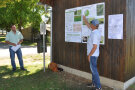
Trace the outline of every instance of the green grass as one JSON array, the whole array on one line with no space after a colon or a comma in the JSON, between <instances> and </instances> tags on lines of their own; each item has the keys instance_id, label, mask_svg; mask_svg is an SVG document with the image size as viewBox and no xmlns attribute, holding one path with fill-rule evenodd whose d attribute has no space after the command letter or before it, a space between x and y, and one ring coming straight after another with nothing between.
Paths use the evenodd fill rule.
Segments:
<instances>
[{"instance_id":1,"label":"green grass","mask_svg":"<svg viewBox=\"0 0 135 90\"><path fill-rule=\"evenodd\" d=\"M0 65L1 63L0 70L0 90L83 90L81 89L75 89L79 87L75 84L71 82L67 81L63 78L64 75L60 73L55 73L47 69L47 67L50 61L50 57L48 56L46 56L46 72L43 72L42 55L40 54L36 54L38 55L28 55L23 57L24 61L25 69L26 67L28 71L22 71L19 69L19 65L16 61L18 69L14 72L11 71L11 67L10 62L9 63L9 65L4 65L6 64L4 63L10 61L6 58L2 59L1 57L0 59ZM3 61L3 65L1 64Z\"/></svg>"},{"instance_id":2,"label":"green grass","mask_svg":"<svg viewBox=\"0 0 135 90\"><path fill-rule=\"evenodd\" d=\"M24 40L22 44L22 45L27 46L37 46L37 43L35 42L28 41ZM4 42L3 43L5 42L5 37L6 39L5 35L1 35L0 38L0 42Z\"/></svg>"},{"instance_id":3,"label":"green grass","mask_svg":"<svg viewBox=\"0 0 135 90\"><path fill-rule=\"evenodd\" d=\"M5 37L6 36L2 35L0 37L0 42L4 42L3 43L5 42Z\"/></svg>"},{"instance_id":4,"label":"green grass","mask_svg":"<svg viewBox=\"0 0 135 90\"><path fill-rule=\"evenodd\" d=\"M36 42L26 41L24 40L22 44L24 46L37 46L37 43Z\"/></svg>"},{"instance_id":5,"label":"green grass","mask_svg":"<svg viewBox=\"0 0 135 90\"><path fill-rule=\"evenodd\" d=\"M24 46L37 46L37 42L33 42L24 40L22 44ZM7 37L4 36L0 36L0 42L4 43L5 42L5 38ZM50 37L47 37L48 41L49 40L47 44L47 46L50 46Z\"/></svg>"},{"instance_id":6,"label":"green grass","mask_svg":"<svg viewBox=\"0 0 135 90\"><path fill-rule=\"evenodd\" d=\"M41 66L43 65L30 65L26 67L28 68L27 69L31 71L26 72L28 71L23 71L17 70L15 73L11 72L10 67L6 66L2 66L0 69L1 73L2 72L0 76L1 80L0 85L0 90L51 90L52 87L52 90L53 90L57 88L61 88L62 83L61 85L58 81L57 83L59 77L57 73L53 73L50 71L46 69L46 72L44 73Z\"/></svg>"},{"instance_id":7,"label":"green grass","mask_svg":"<svg viewBox=\"0 0 135 90\"><path fill-rule=\"evenodd\" d=\"M127 90L135 90L135 82L134 84L130 86Z\"/></svg>"},{"instance_id":8,"label":"green grass","mask_svg":"<svg viewBox=\"0 0 135 90\"><path fill-rule=\"evenodd\" d=\"M47 73L44 73L43 70L42 59L42 55L40 54L36 54L38 55L32 55L24 56L24 60L25 68L27 68L28 71L22 71L18 68L16 72L12 72L11 70L11 66L10 65L8 66L6 65L0 66L0 90L31 90L35 89L33 90L41 89L45 88L44 85L44 84L48 86L45 87L48 88L49 88L51 84L50 84L52 82L49 80L51 80L50 78L52 74L51 75L52 71L51 73L50 71L46 69L47 71ZM47 67L49 63L48 64L47 62L49 62L50 58L48 55L46 58L46 66ZM17 67L19 67L18 63L17 66ZM50 82L50 83L48 83L46 81ZM0 59L0 60L4 60L2 59ZM49 78L48 76L49 74ZM56 76L57 78L57 75ZM46 83L48 84L45 84Z\"/></svg>"}]
</instances>

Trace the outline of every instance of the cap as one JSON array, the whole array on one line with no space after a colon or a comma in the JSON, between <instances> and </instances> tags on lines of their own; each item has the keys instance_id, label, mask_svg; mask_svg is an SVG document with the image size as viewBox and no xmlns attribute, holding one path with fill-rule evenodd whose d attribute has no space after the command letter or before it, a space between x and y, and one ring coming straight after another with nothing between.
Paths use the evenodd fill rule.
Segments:
<instances>
[{"instance_id":1,"label":"cap","mask_svg":"<svg viewBox=\"0 0 135 90\"><path fill-rule=\"evenodd\" d=\"M99 25L99 21L96 19L95 19L91 21L91 24L95 25L93 26Z\"/></svg>"}]
</instances>

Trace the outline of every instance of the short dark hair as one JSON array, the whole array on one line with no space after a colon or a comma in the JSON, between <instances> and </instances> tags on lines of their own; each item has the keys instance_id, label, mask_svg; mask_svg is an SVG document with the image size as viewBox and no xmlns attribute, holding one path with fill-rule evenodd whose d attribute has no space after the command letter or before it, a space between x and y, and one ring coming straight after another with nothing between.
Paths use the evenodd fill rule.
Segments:
<instances>
[{"instance_id":1,"label":"short dark hair","mask_svg":"<svg viewBox=\"0 0 135 90\"><path fill-rule=\"evenodd\" d=\"M16 25L14 24L12 24L11 23L10 28L12 28L12 26Z\"/></svg>"}]
</instances>

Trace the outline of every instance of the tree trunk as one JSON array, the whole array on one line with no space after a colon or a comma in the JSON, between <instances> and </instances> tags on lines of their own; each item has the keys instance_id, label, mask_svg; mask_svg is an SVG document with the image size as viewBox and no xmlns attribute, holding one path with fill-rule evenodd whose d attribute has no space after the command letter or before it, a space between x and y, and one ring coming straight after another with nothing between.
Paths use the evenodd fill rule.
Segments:
<instances>
[{"instance_id":1,"label":"tree trunk","mask_svg":"<svg viewBox=\"0 0 135 90\"><path fill-rule=\"evenodd\" d=\"M2 30L2 36L3 34L3 28Z\"/></svg>"},{"instance_id":2,"label":"tree trunk","mask_svg":"<svg viewBox=\"0 0 135 90\"><path fill-rule=\"evenodd\" d=\"M19 22L18 27L19 31L22 32L20 23Z\"/></svg>"},{"instance_id":3,"label":"tree trunk","mask_svg":"<svg viewBox=\"0 0 135 90\"><path fill-rule=\"evenodd\" d=\"M22 33L21 26L22 28L22 19L20 19L20 23L18 24L18 28L21 33Z\"/></svg>"}]
</instances>

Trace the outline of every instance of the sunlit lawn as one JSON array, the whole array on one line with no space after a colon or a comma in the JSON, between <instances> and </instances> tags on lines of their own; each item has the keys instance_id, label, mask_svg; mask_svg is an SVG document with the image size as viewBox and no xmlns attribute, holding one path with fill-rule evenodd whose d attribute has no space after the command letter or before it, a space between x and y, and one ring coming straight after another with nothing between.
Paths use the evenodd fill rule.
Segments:
<instances>
[{"instance_id":1,"label":"sunlit lawn","mask_svg":"<svg viewBox=\"0 0 135 90\"><path fill-rule=\"evenodd\" d=\"M127 90L135 90L135 82L134 84L130 86Z\"/></svg>"},{"instance_id":2,"label":"sunlit lawn","mask_svg":"<svg viewBox=\"0 0 135 90\"><path fill-rule=\"evenodd\" d=\"M28 55L23 57L24 61L25 69L26 67L28 71L21 71L19 68L18 60L16 60L17 67L18 67L16 71L14 72L13 73L11 67L10 63L10 59L8 57L6 58L0 58L0 90L76 90L77 86L72 84L73 83L68 83L63 79L59 71L59 73L55 73L47 69L47 67L50 61L50 57L48 56L46 56L46 72L43 72L43 65L42 54L39 54L35 55Z\"/></svg>"},{"instance_id":3,"label":"sunlit lawn","mask_svg":"<svg viewBox=\"0 0 135 90\"><path fill-rule=\"evenodd\" d=\"M28 41L24 40L22 44L24 46L37 46L37 43L35 42ZM0 35L0 42L4 43L5 41L5 37L6 39L5 35Z\"/></svg>"},{"instance_id":4,"label":"sunlit lawn","mask_svg":"<svg viewBox=\"0 0 135 90\"><path fill-rule=\"evenodd\" d=\"M5 42L5 36L4 35L0 35L0 42Z\"/></svg>"},{"instance_id":5,"label":"sunlit lawn","mask_svg":"<svg viewBox=\"0 0 135 90\"><path fill-rule=\"evenodd\" d=\"M17 70L14 72L12 72L12 67L11 69L10 61L9 57L4 58L0 58L0 90L92 90L94 89L90 89L85 86L87 82L86 83L84 79L78 81L78 77L77 79L76 76L72 77L72 76L65 75L65 74L60 72L55 73L51 71L47 68L49 63L50 63L50 56L46 56L46 72L43 72L43 59L42 54L36 54L32 55L29 55L23 56L25 68L28 70L26 71L22 71L20 70L17 58L16 57ZM135 90L135 84L131 86L126 90ZM102 90L113 90L113 89L105 87L103 87L104 89ZM76 80L74 79L76 78Z\"/></svg>"},{"instance_id":6,"label":"sunlit lawn","mask_svg":"<svg viewBox=\"0 0 135 90\"><path fill-rule=\"evenodd\" d=\"M37 43L36 42L26 41L24 40L22 44L22 45L27 46L37 46Z\"/></svg>"},{"instance_id":7,"label":"sunlit lawn","mask_svg":"<svg viewBox=\"0 0 135 90\"><path fill-rule=\"evenodd\" d=\"M55 74L50 71L46 69L46 72L48 73L44 73L43 70L42 59L42 55L40 54L36 54L38 55L32 55L24 56L24 60L25 68L27 68L28 71L22 71L19 69L18 60L16 60L17 66L17 71L13 72L11 71L11 67L10 63L7 59L7 62L6 59L0 59L3 64L3 66L1 63L0 70L0 90L28 90L35 89L33 90L42 89L40 90L47 88L45 89L49 88L48 89L52 86L54 86L51 84L55 83L55 81L53 82L49 81L51 80L50 76L54 74L57 80L57 74ZM46 59L47 59L46 62L46 68L49 63L49 58L51 57L47 56ZM6 64L7 64L9 65L5 65L3 60L5 60ZM7 63L8 61L9 63Z\"/></svg>"}]
</instances>

